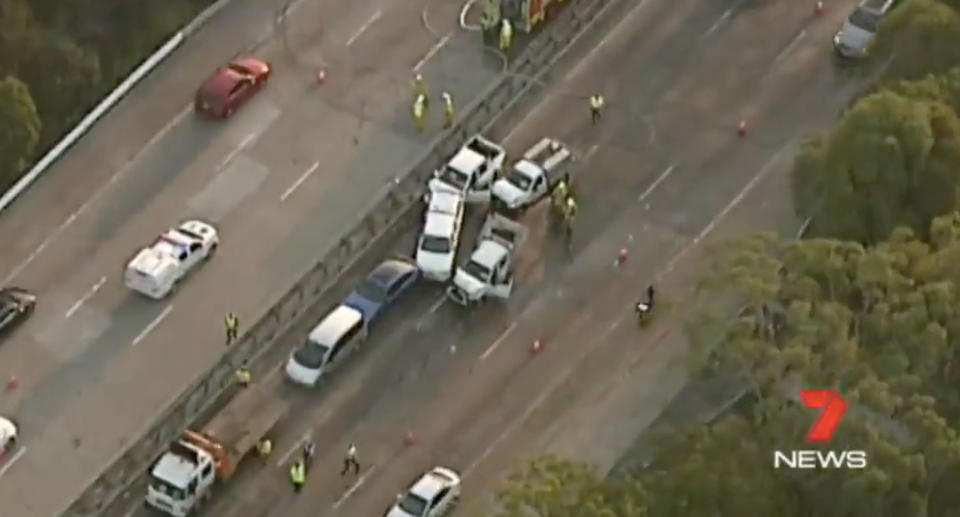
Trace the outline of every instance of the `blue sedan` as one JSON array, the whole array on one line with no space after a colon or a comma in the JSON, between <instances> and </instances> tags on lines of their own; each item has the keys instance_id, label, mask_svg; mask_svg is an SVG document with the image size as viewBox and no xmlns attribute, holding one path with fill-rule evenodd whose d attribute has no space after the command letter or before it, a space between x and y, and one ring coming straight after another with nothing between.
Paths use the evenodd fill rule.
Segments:
<instances>
[{"instance_id":1,"label":"blue sedan","mask_svg":"<svg viewBox=\"0 0 960 517\"><path fill-rule=\"evenodd\" d=\"M374 269L368 276L365 281L351 292L344 303L360 312L369 326L377 318L419 279L420 274L418 268L413 264L399 260L386 260Z\"/></svg>"}]
</instances>

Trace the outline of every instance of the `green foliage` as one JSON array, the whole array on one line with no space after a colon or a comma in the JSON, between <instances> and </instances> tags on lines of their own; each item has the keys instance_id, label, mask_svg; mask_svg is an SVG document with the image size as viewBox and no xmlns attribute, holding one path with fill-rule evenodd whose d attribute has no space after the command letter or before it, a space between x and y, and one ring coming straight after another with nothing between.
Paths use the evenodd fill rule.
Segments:
<instances>
[{"instance_id":1,"label":"green foliage","mask_svg":"<svg viewBox=\"0 0 960 517\"><path fill-rule=\"evenodd\" d=\"M42 151L58 139L137 65L212 0L75 0L68 2L60 0L0 0L0 77L12 76L28 86L42 124L40 137L34 151Z\"/></svg>"},{"instance_id":2,"label":"green foliage","mask_svg":"<svg viewBox=\"0 0 960 517\"><path fill-rule=\"evenodd\" d=\"M0 81L0 186L6 186L13 183L19 176L39 140L41 124L33 101L27 86L17 79L9 76Z\"/></svg>"},{"instance_id":3,"label":"green foliage","mask_svg":"<svg viewBox=\"0 0 960 517\"><path fill-rule=\"evenodd\" d=\"M882 91L863 98L847 111L833 130L808 142L798 155L792 173L794 204L801 218L814 217L813 231L815 235L842 238L868 243L877 242L899 225L906 225L918 232L924 232L935 215L951 212L958 208L958 182L960 178L960 120L951 108L939 100L908 98L891 91Z\"/></svg>"},{"instance_id":4,"label":"green foliage","mask_svg":"<svg viewBox=\"0 0 960 517\"><path fill-rule=\"evenodd\" d=\"M918 78L931 73L940 73L960 64L960 13L945 3L937 0L905 0L903 4L894 10L881 22L871 49L871 60L885 65L884 75L889 78Z\"/></svg>"},{"instance_id":5,"label":"green foliage","mask_svg":"<svg viewBox=\"0 0 960 517\"><path fill-rule=\"evenodd\" d=\"M781 517L885 517L953 515L959 498L954 487L960 480L960 367L956 364L960 337L960 212L933 219L924 239L908 228L900 227L874 246L832 239L786 240L770 235L755 235L731 242L715 251L700 289L708 300L743 299L747 308L733 317L719 318L708 312L692 321L691 343L699 373L737 375L750 389L749 403L709 424L679 429L661 429L650 442L659 446L654 461L632 474L630 481L598 479L593 471L581 465L548 460L549 469L536 463L498 495L503 517L601 515L612 505L628 499L637 510L630 514L613 507L614 515L642 515L652 517L774 515ZM803 441L815 414L798 402L795 393L802 386L839 388L851 406L825 450L866 450L869 464L865 469L790 470L773 468L773 451L818 448ZM591 508L584 503L599 498L604 504Z\"/></svg>"}]
</instances>

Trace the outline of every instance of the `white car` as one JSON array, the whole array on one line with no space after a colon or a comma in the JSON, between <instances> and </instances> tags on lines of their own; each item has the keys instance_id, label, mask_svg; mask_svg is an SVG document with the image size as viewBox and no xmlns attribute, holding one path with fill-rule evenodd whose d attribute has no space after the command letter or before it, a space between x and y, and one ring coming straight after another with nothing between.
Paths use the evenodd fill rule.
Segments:
<instances>
[{"instance_id":1,"label":"white car","mask_svg":"<svg viewBox=\"0 0 960 517\"><path fill-rule=\"evenodd\" d=\"M0 454L5 454L16 446L16 444L18 437L18 428L15 422L8 418L0 416Z\"/></svg>"},{"instance_id":2,"label":"white car","mask_svg":"<svg viewBox=\"0 0 960 517\"><path fill-rule=\"evenodd\" d=\"M217 231L212 225L198 220L189 220L161 235L151 246L140 250L128 264L125 273L125 284L129 288L154 299L162 299L175 290L180 280L184 277L197 265L212 256L219 244Z\"/></svg>"},{"instance_id":3,"label":"white car","mask_svg":"<svg viewBox=\"0 0 960 517\"><path fill-rule=\"evenodd\" d=\"M459 475L452 470L444 467L436 467L424 475L410 487L406 493L398 496L398 501L386 512L385 517L439 517L451 511L458 502L461 488L461 481Z\"/></svg>"},{"instance_id":4,"label":"white car","mask_svg":"<svg viewBox=\"0 0 960 517\"><path fill-rule=\"evenodd\" d=\"M426 278L441 282L449 280L452 275L464 214L464 197L461 193L449 191L437 191L431 197L425 217L423 230L419 239L416 254L416 264Z\"/></svg>"}]
</instances>

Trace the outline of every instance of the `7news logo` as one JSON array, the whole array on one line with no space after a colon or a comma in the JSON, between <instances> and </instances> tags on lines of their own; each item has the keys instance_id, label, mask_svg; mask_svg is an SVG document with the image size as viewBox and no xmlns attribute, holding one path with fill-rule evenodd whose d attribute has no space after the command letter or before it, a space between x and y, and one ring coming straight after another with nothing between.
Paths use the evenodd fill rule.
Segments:
<instances>
[{"instance_id":1,"label":"7news logo","mask_svg":"<svg viewBox=\"0 0 960 517\"><path fill-rule=\"evenodd\" d=\"M867 467L867 452L860 450L843 450L839 451L803 450L782 451L776 450L774 454L774 468L809 469L822 469L833 468L862 469ZM820 443L829 441L838 425L847 408L847 403L835 389L808 389L799 391L800 398L808 408L822 410L820 415L811 427L806 437L807 442Z\"/></svg>"}]
</instances>

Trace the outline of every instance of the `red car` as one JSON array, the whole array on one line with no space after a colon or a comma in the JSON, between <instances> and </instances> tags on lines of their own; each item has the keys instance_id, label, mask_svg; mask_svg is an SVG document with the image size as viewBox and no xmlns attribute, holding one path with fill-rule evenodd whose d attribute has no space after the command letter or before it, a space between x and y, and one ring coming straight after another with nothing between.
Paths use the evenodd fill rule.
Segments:
<instances>
[{"instance_id":1,"label":"red car","mask_svg":"<svg viewBox=\"0 0 960 517\"><path fill-rule=\"evenodd\" d=\"M232 61L226 66L217 69L215 73L203 84L197 92L195 100L196 112L220 118L226 118L232 115L235 110L261 88L268 80L271 72L269 64L255 58L243 58Z\"/></svg>"}]
</instances>

